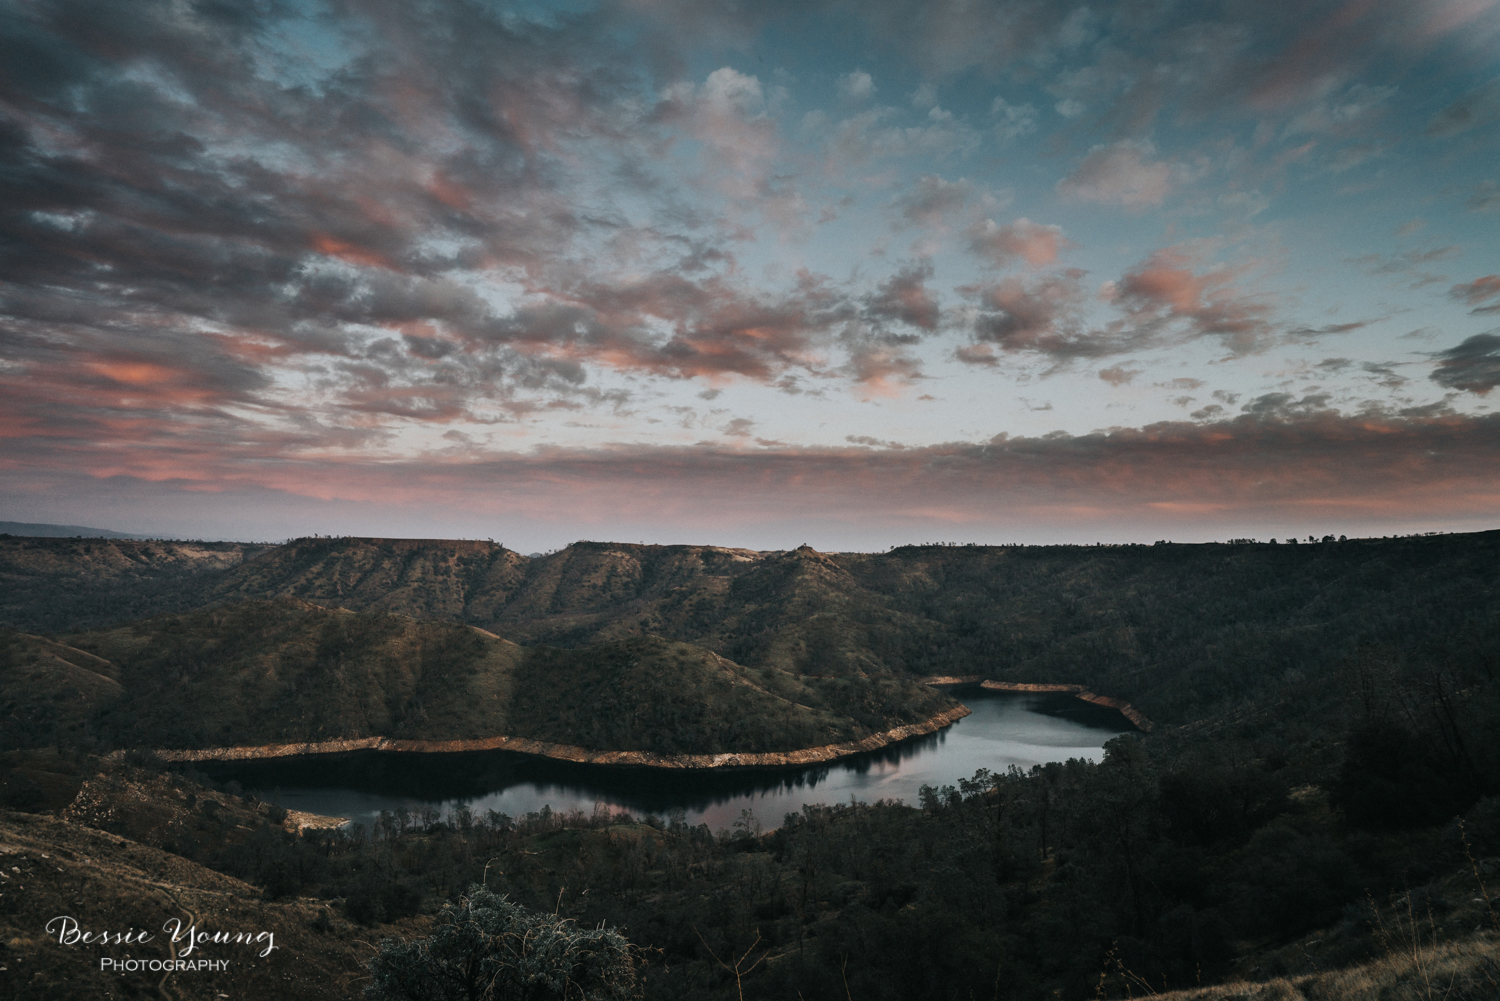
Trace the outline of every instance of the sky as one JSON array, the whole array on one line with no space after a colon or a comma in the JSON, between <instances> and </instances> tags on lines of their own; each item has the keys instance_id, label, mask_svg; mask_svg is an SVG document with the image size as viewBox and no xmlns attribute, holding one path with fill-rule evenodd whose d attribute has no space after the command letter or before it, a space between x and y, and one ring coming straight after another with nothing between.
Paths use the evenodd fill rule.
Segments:
<instances>
[{"instance_id":1,"label":"sky","mask_svg":"<svg viewBox=\"0 0 1500 1001\"><path fill-rule=\"evenodd\" d=\"M186 537L261 540L316 534L491 538L525 552L586 540L869 551L918 542L1137 542L1471 531L1500 523L1500 0L1078 4L965 0L553 3L11 0L0 17L0 518Z\"/></svg>"}]
</instances>

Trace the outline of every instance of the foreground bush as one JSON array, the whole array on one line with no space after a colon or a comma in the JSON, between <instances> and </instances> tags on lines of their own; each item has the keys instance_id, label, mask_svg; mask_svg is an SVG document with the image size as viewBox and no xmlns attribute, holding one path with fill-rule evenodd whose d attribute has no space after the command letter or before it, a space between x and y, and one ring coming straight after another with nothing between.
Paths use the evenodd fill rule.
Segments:
<instances>
[{"instance_id":1,"label":"foreground bush","mask_svg":"<svg viewBox=\"0 0 1500 1001\"><path fill-rule=\"evenodd\" d=\"M409 942L383 940L379 953L368 963L374 981L364 989L367 997L379 1001L546 1001L568 998L589 1001L620 1001L640 997L635 950L620 933L605 928L580 929L571 920L533 912L475 884L457 904L445 904L432 937Z\"/></svg>"}]
</instances>

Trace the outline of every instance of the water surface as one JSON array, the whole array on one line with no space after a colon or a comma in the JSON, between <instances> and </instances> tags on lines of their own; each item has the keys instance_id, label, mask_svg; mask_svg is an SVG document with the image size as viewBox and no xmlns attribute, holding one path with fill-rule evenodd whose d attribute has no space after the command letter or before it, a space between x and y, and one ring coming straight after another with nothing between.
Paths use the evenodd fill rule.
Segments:
<instances>
[{"instance_id":1,"label":"water surface","mask_svg":"<svg viewBox=\"0 0 1500 1001\"><path fill-rule=\"evenodd\" d=\"M785 815L806 805L887 799L917 804L921 786L953 785L983 767L995 771L1075 758L1099 761L1105 741L1134 728L1119 713L1066 696L992 692L972 686L954 693L973 713L937 733L833 763L814 767L704 772L580 765L506 752L451 754L396 754L376 752L215 766L216 777L235 778L257 795L291 809L343 817L369 826L381 810L438 808L443 814L462 803L481 815L491 810L515 817L542 810L591 812L598 806L639 816L683 811L689 824L707 823L713 829L730 827L747 810L768 829L780 825Z\"/></svg>"}]
</instances>

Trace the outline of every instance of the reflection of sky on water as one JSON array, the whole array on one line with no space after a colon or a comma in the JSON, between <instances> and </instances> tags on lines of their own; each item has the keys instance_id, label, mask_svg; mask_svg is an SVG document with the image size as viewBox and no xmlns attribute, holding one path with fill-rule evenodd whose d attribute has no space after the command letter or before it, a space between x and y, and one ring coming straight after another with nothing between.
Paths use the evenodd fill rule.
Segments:
<instances>
[{"instance_id":1,"label":"reflection of sky on water","mask_svg":"<svg viewBox=\"0 0 1500 1001\"><path fill-rule=\"evenodd\" d=\"M690 824L707 823L712 829L727 828L748 808L765 828L779 826L786 813L802 810L803 805L886 799L916 803L922 785L952 785L983 767L994 771L1074 758L1099 760L1104 742L1130 727L1118 714L1088 712L1078 700L966 690L960 696L973 713L940 733L831 765L797 771L777 770L713 774L610 769L528 760L472 780L478 787L456 795L453 790L476 759L464 759L459 765L417 762L387 783L364 774L330 787L333 770L304 765L293 768L264 766L245 783L263 797L277 799L284 807L371 823L378 812L402 806L414 811L435 805L445 812L462 802L481 815L489 809L516 817L550 806L553 811L593 811L598 804L639 815L683 809Z\"/></svg>"}]
</instances>

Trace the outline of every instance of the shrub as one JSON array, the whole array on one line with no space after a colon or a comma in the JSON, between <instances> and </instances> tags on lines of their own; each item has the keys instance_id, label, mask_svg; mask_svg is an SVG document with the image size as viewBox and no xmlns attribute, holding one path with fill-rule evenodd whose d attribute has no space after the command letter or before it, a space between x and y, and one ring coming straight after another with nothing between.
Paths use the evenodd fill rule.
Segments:
<instances>
[{"instance_id":1,"label":"shrub","mask_svg":"<svg viewBox=\"0 0 1500 1001\"><path fill-rule=\"evenodd\" d=\"M457 904L445 904L431 937L408 942L386 939L369 963L373 982L365 987L366 997L379 1001L477 1001L481 999L583 999L587 1001L623 1001L640 997L636 950L620 933L605 928L580 929L569 919L534 913L475 884Z\"/></svg>"}]
</instances>

